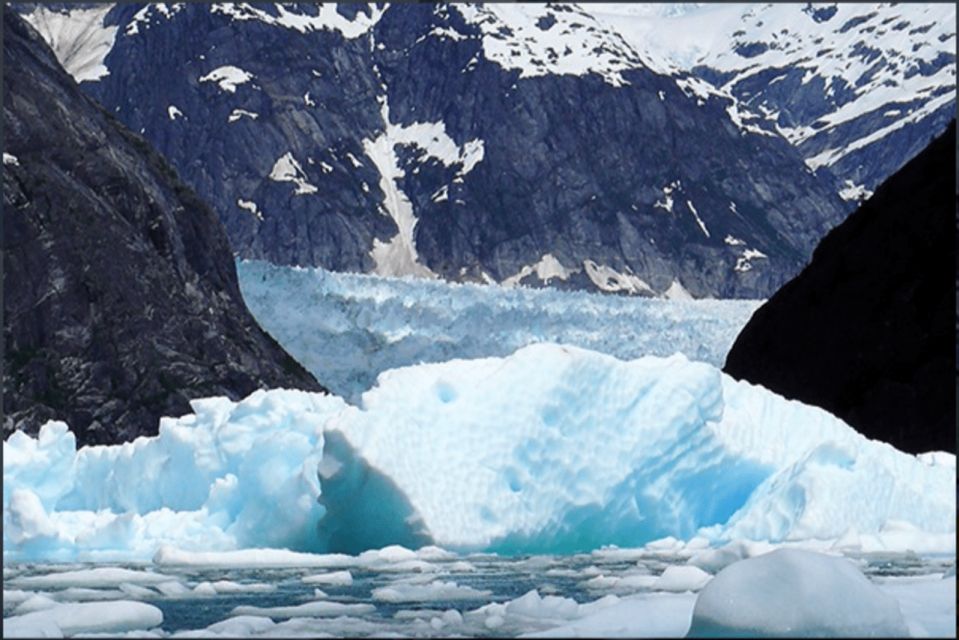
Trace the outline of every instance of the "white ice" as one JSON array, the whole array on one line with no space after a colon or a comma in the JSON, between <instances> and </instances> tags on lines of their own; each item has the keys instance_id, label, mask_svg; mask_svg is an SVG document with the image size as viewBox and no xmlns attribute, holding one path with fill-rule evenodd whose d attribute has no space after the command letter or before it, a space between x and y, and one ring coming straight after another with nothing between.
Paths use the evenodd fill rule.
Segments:
<instances>
[{"instance_id":1,"label":"white ice","mask_svg":"<svg viewBox=\"0 0 959 640\"><path fill-rule=\"evenodd\" d=\"M735 563L722 571L701 591L696 602L689 635L693 637L714 637L718 635L771 637L776 636L851 637L901 637L909 634L897 601L874 585L847 559L794 549L782 549Z\"/></svg>"},{"instance_id":2,"label":"white ice","mask_svg":"<svg viewBox=\"0 0 959 640\"><path fill-rule=\"evenodd\" d=\"M153 605L131 601L113 601L109 602L59 604L49 608L19 616L5 617L3 621L3 636L7 638L22 637L30 638L70 636L81 633L109 632L114 633L135 630L146 630L160 625L164 619L161 610Z\"/></svg>"},{"instance_id":3,"label":"white ice","mask_svg":"<svg viewBox=\"0 0 959 640\"><path fill-rule=\"evenodd\" d=\"M828 413L724 376L714 367L678 356L627 361L570 346L538 343L506 357L418 365L384 372L358 406L348 406L337 397L283 390L258 391L238 404L221 397L192 402L195 414L162 421L159 435L122 445L75 450L74 439L62 423L46 424L37 440L17 432L4 443L4 557L58 559L152 558L160 566L200 562L212 549L234 555L208 557L232 564L297 562L304 566L343 568L354 562L399 571L434 571L439 551L422 554L398 547L352 556L252 552L268 546L296 551L357 553L394 544L415 547L432 544L455 550L555 553L597 549L610 543L629 548L672 535L674 546L699 535L716 545L735 539L781 542L819 540L844 547L955 551L955 458L947 453L918 458L865 438Z\"/></svg>"},{"instance_id":4,"label":"white ice","mask_svg":"<svg viewBox=\"0 0 959 640\"><path fill-rule=\"evenodd\" d=\"M33 26L50 46L61 65L77 82L96 81L110 73L104 62L107 55L113 47L117 30L117 26L104 26L104 17L114 7L110 4L89 5L83 8L68 8L53 9L41 5L22 17Z\"/></svg>"},{"instance_id":5,"label":"white ice","mask_svg":"<svg viewBox=\"0 0 959 640\"><path fill-rule=\"evenodd\" d=\"M668 301L549 290L410 280L275 266L260 262L240 261L237 266L242 296L256 319L280 344L330 389L354 404L381 371L418 363L487 356L505 356L526 345L539 342L554 342L574 345L630 359L645 355L667 356L679 350L690 358L721 366L734 339L760 302L745 300ZM671 293L681 297L678 286Z\"/></svg>"}]
</instances>

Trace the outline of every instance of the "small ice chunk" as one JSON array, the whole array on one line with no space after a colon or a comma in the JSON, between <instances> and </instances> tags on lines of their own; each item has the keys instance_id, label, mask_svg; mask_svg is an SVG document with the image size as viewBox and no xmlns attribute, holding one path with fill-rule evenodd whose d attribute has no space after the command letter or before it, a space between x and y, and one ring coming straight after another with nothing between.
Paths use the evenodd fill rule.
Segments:
<instances>
[{"instance_id":1,"label":"small ice chunk","mask_svg":"<svg viewBox=\"0 0 959 640\"><path fill-rule=\"evenodd\" d=\"M386 587L374 588L371 594L374 600L396 603L403 602L415 602L465 600L471 600L484 599L492 594L487 590L480 590L467 586L461 586L451 581L437 581L426 584L414 584L406 582L398 582Z\"/></svg>"},{"instance_id":2,"label":"small ice chunk","mask_svg":"<svg viewBox=\"0 0 959 640\"><path fill-rule=\"evenodd\" d=\"M13 611L14 615L20 615L51 608L59 604L55 600L43 594L36 594L19 603Z\"/></svg>"},{"instance_id":3,"label":"small ice chunk","mask_svg":"<svg viewBox=\"0 0 959 640\"><path fill-rule=\"evenodd\" d=\"M28 576L16 578L10 581L18 586L33 588L103 587L117 586L121 584L155 585L161 583L171 581L174 577L158 573L111 567L97 567L99 568L52 573L40 576Z\"/></svg>"},{"instance_id":4,"label":"small ice chunk","mask_svg":"<svg viewBox=\"0 0 959 640\"><path fill-rule=\"evenodd\" d=\"M710 580L712 576L696 566L670 565L664 572L652 585L653 590L678 592L689 591L697 591L703 588Z\"/></svg>"},{"instance_id":5,"label":"small ice chunk","mask_svg":"<svg viewBox=\"0 0 959 640\"><path fill-rule=\"evenodd\" d=\"M301 579L304 583L311 584L338 585L341 586L350 586L353 582L353 578L350 571L345 570L328 573L305 576Z\"/></svg>"},{"instance_id":6,"label":"small ice chunk","mask_svg":"<svg viewBox=\"0 0 959 640\"><path fill-rule=\"evenodd\" d=\"M909 634L897 601L874 585L847 559L796 549L779 549L768 554L734 563L720 572L700 593L694 608L689 637L758 635L762 636L903 637Z\"/></svg>"},{"instance_id":7,"label":"small ice chunk","mask_svg":"<svg viewBox=\"0 0 959 640\"><path fill-rule=\"evenodd\" d=\"M368 604L346 604L337 602L319 601L314 601L298 605L273 607L237 606L232 610L231 615L241 615L264 616L272 618L317 617L332 617L353 615L358 616L372 613L376 610L375 606Z\"/></svg>"}]
</instances>

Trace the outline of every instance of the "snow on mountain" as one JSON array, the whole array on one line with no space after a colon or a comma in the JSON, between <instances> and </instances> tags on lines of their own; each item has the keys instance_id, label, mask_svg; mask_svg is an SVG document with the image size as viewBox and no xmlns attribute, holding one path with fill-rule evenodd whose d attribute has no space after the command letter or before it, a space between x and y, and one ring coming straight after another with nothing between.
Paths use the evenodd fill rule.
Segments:
<instances>
[{"instance_id":1,"label":"snow on mountain","mask_svg":"<svg viewBox=\"0 0 959 640\"><path fill-rule=\"evenodd\" d=\"M801 268L816 240L843 217L846 207L830 174L810 171L794 148L734 95L691 74L646 58L627 38L577 5L360 5L117 5L103 20L120 31L105 61L112 75L81 85L123 122L149 139L176 167L182 177L217 209L239 256L337 270L441 277L453 281L492 281L645 295L688 294L697 297L764 297ZM721 241L727 235L740 237L769 257L749 270L737 269L742 251ZM277 183L276 162L288 154L296 164ZM677 204L670 212L656 207L667 184Z\"/></svg>"},{"instance_id":2,"label":"snow on mountain","mask_svg":"<svg viewBox=\"0 0 959 640\"><path fill-rule=\"evenodd\" d=\"M39 5L31 12L23 15L51 47L60 63L78 82L98 80L110 72L104 63L105 57L112 49L118 28L104 24L104 18L112 8L112 4L100 4L87 7L55 8Z\"/></svg>"},{"instance_id":3,"label":"snow on mountain","mask_svg":"<svg viewBox=\"0 0 959 640\"><path fill-rule=\"evenodd\" d=\"M4 442L3 527L5 560L148 560L164 544L195 552L272 547L301 551L357 553L397 543L412 549L433 543L454 550L557 553L596 549L609 544L632 548L665 536L686 540L699 535L718 545L731 538L774 541L875 540L891 549L955 548L955 456L917 458L865 438L828 413L729 378L714 367L679 356L628 361L569 346L540 343L506 357L428 364L387 371L356 408L333 396L285 390L257 391L239 403L216 397L192 402L194 414L161 420L159 434L121 445L77 448L64 423L48 423L34 439L18 431ZM315 566L343 567L344 556L320 556ZM176 552L163 550L159 562Z\"/></svg>"},{"instance_id":4,"label":"snow on mountain","mask_svg":"<svg viewBox=\"0 0 959 640\"><path fill-rule=\"evenodd\" d=\"M599 21L616 29L638 50L661 65L691 71L739 99L750 111L761 116L801 150L810 168L829 167L851 187L872 190L941 132L955 111L956 59L956 6L948 3L835 3L831 4L773 3L708 5L677 15L631 15L621 12L610 14L607 7L588 5Z\"/></svg>"}]
</instances>

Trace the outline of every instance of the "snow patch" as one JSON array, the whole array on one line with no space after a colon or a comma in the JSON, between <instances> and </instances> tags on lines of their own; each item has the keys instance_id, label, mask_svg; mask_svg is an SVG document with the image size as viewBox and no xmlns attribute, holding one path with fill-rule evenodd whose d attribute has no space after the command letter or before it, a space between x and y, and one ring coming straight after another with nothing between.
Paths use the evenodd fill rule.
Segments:
<instances>
[{"instance_id":1,"label":"snow patch","mask_svg":"<svg viewBox=\"0 0 959 640\"><path fill-rule=\"evenodd\" d=\"M307 181L307 177L298 161L293 157L292 152L288 152L276 160L268 177L272 180L280 182L293 182L296 186L294 193L296 195L304 195L318 192L317 186L311 184Z\"/></svg>"},{"instance_id":2,"label":"snow patch","mask_svg":"<svg viewBox=\"0 0 959 640\"><path fill-rule=\"evenodd\" d=\"M609 292L624 292L632 294L656 294L648 283L632 273L621 273L605 265L600 265L588 259L582 262L588 277L599 289Z\"/></svg>"},{"instance_id":3,"label":"snow patch","mask_svg":"<svg viewBox=\"0 0 959 640\"><path fill-rule=\"evenodd\" d=\"M202 77L198 78L198 82L215 82L223 92L236 93L236 87L252 80L254 76L248 72L233 65L226 65L217 68Z\"/></svg>"},{"instance_id":4,"label":"snow patch","mask_svg":"<svg viewBox=\"0 0 959 640\"><path fill-rule=\"evenodd\" d=\"M255 202L241 199L237 199L237 204L240 208L244 209L250 212L253 216L262 221L264 218L262 213Z\"/></svg>"},{"instance_id":5,"label":"snow patch","mask_svg":"<svg viewBox=\"0 0 959 640\"><path fill-rule=\"evenodd\" d=\"M113 8L113 4L104 4L88 8L74 8L54 10L41 5L28 14L22 14L23 18L37 30L53 51L57 59L67 72L79 83L85 81L95 81L109 74L105 59L115 43L117 26L104 26L105 15Z\"/></svg>"},{"instance_id":6,"label":"snow patch","mask_svg":"<svg viewBox=\"0 0 959 640\"><path fill-rule=\"evenodd\" d=\"M373 26L379 21L386 9L382 6L368 5L370 16L361 10L352 21L339 13L335 4L324 4L316 5L317 16L297 12L292 5L279 4L275 5L277 15L271 15L261 9L254 3L218 3L211 6L211 13L228 16L233 21L255 20L268 25L286 28L305 33L324 30L336 32L346 39L355 39L370 32Z\"/></svg>"},{"instance_id":7,"label":"snow patch","mask_svg":"<svg viewBox=\"0 0 959 640\"><path fill-rule=\"evenodd\" d=\"M518 69L520 79L554 74L579 76L592 73L598 74L606 82L617 87L629 84L623 76L624 71L645 67L643 60L619 33L606 27L577 5L566 5L563 12L549 6L530 3L513 4L453 5L468 23L477 26L482 34L482 52L485 58L506 69ZM550 21L550 27L541 26Z\"/></svg>"},{"instance_id":8,"label":"snow patch","mask_svg":"<svg viewBox=\"0 0 959 640\"><path fill-rule=\"evenodd\" d=\"M259 113L252 112L242 109L235 109L228 115L228 122L231 123L235 122L239 120L243 117L247 117L254 120L259 117Z\"/></svg>"},{"instance_id":9,"label":"snow patch","mask_svg":"<svg viewBox=\"0 0 959 640\"><path fill-rule=\"evenodd\" d=\"M566 280L574 273L579 272L579 269L566 269L552 254L548 253L543 255L539 261L533 265L524 266L518 273L505 279L502 284L508 287L515 286L528 276L535 273L538 279L545 284L549 283L551 279L555 278L561 280Z\"/></svg>"},{"instance_id":10,"label":"snow patch","mask_svg":"<svg viewBox=\"0 0 959 640\"><path fill-rule=\"evenodd\" d=\"M3 151L3 164L7 166L19 166L19 161L17 157L12 154L7 153Z\"/></svg>"},{"instance_id":11,"label":"snow patch","mask_svg":"<svg viewBox=\"0 0 959 640\"><path fill-rule=\"evenodd\" d=\"M183 113L174 105L170 105L167 110L170 120L176 120L177 117L183 117Z\"/></svg>"}]
</instances>

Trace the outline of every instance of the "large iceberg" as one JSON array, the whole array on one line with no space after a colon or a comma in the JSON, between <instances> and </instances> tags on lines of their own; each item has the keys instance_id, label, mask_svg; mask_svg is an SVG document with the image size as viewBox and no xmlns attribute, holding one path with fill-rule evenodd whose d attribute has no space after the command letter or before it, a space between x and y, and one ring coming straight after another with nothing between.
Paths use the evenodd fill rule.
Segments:
<instances>
[{"instance_id":1,"label":"large iceberg","mask_svg":"<svg viewBox=\"0 0 959 640\"><path fill-rule=\"evenodd\" d=\"M778 542L817 539L877 547L955 550L955 455L912 456L863 437L832 415L723 375L717 368L676 355L625 360L575 347L541 343L523 348L509 356L418 365L385 372L355 407L334 396L282 390L258 391L238 403L220 397L193 402L194 414L162 420L159 435L122 445L75 448L75 441L63 423L48 423L36 439L17 432L4 443L4 556L8 559L150 559L159 547L195 551L272 547L317 553L355 553L396 543L412 549L432 544L459 551L563 553L609 546L635 547L668 535L683 540L702 535L716 545L738 538Z\"/></svg>"}]
</instances>

